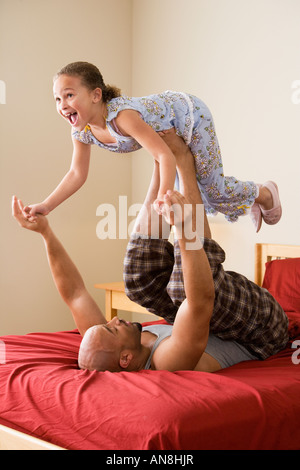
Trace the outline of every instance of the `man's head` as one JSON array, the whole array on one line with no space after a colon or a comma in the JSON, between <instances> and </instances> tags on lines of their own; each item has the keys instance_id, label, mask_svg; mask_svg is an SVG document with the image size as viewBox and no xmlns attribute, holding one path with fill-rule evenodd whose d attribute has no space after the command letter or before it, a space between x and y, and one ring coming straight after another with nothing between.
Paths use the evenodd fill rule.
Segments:
<instances>
[{"instance_id":1,"label":"man's head","mask_svg":"<svg viewBox=\"0 0 300 470\"><path fill-rule=\"evenodd\" d=\"M102 371L108 370L112 372L116 372L124 370L131 371L140 369L140 359L142 347L141 342L141 325L138 323L127 322L116 317L108 323L93 326L86 331L80 346L78 361L79 367L83 369Z\"/></svg>"}]
</instances>

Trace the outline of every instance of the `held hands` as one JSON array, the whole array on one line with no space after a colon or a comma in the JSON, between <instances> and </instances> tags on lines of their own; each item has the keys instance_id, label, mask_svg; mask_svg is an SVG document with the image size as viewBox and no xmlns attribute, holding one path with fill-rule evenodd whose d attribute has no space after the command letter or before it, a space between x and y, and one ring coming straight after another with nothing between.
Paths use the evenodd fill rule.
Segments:
<instances>
[{"instance_id":1,"label":"held hands","mask_svg":"<svg viewBox=\"0 0 300 470\"><path fill-rule=\"evenodd\" d=\"M165 203L164 199L164 195L158 195L156 199L153 204L155 210L159 215L163 215L162 213L162 209Z\"/></svg>"},{"instance_id":2,"label":"held hands","mask_svg":"<svg viewBox=\"0 0 300 470\"><path fill-rule=\"evenodd\" d=\"M166 194L162 197L158 198L154 203L154 208L158 214L163 216L165 218L166 222L180 229L184 224L192 224L192 214L193 216L192 206L183 195L176 191L172 190L168 190Z\"/></svg>"},{"instance_id":3,"label":"held hands","mask_svg":"<svg viewBox=\"0 0 300 470\"><path fill-rule=\"evenodd\" d=\"M203 248L203 244L201 240L203 236L203 218L197 209L197 205L190 203L183 195L176 191L168 190L164 197L164 202L160 207L158 213L162 215L167 223L175 227L176 238L182 242L181 249L190 250L199 250Z\"/></svg>"},{"instance_id":4,"label":"held hands","mask_svg":"<svg viewBox=\"0 0 300 470\"><path fill-rule=\"evenodd\" d=\"M24 207L23 210L23 214L29 219L31 219L31 221L38 215L48 215L50 211L45 203L39 203L37 204L29 205Z\"/></svg>"},{"instance_id":5,"label":"held hands","mask_svg":"<svg viewBox=\"0 0 300 470\"><path fill-rule=\"evenodd\" d=\"M33 217L27 214L24 210L25 209L21 200L17 199L17 197L13 195L12 202L12 214L17 221L21 227L37 232L41 233L41 234L45 232L48 226L48 222L45 217L41 215L37 215Z\"/></svg>"}]
</instances>

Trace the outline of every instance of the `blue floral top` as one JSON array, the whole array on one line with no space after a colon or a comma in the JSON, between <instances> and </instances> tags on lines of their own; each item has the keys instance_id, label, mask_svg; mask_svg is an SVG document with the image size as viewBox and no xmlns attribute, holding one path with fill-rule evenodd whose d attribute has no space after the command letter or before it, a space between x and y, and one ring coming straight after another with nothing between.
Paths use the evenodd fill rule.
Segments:
<instances>
[{"instance_id":1,"label":"blue floral top","mask_svg":"<svg viewBox=\"0 0 300 470\"><path fill-rule=\"evenodd\" d=\"M117 97L108 102L107 107L108 107L107 126L111 135L116 139L117 144L104 144L96 139L88 125L82 132L74 131L73 136L78 140L87 144L95 144L102 148L115 152L122 153L132 152L141 148L140 144L134 138L121 135L114 124L114 120L120 111L127 109L138 111L145 122L153 128L156 132L172 128L176 129L177 134L184 138L185 142L189 144L191 140L194 126L203 118L210 119L210 112L204 103L196 97L179 92L166 91L164 93L137 98L124 96Z\"/></svg>"},{"instance_id":2,"label":"blue floral top","mask_svg":"<svg viewBox=\"0 0 300 470\"><path fill-rule=\"evenodd\" d=\"M95 144L102 148L119 153L129 153L141 148L140 144L132 137L122 136L116 127L115 119L119 112L126 109L138 111L142 119L157 132L169 129L174 127L177 134L182 137L190 149L195 158L196 175L203 202L207 213L212 214L219 212L225 214L226 219L232 222L249 211L258 194L258 189L255 183L251 181L240 181L232 176L228 177L224 175L221 154L215 130L212 116L205 103L195 96L179 92L167 91L160 94L134 98L123 96L115 98L108 102L107 127L117 143L111 144L104 144L96 139L88 125L82 132L74 132L73 137L86 144Z\"/></svg>"}]
</instances>

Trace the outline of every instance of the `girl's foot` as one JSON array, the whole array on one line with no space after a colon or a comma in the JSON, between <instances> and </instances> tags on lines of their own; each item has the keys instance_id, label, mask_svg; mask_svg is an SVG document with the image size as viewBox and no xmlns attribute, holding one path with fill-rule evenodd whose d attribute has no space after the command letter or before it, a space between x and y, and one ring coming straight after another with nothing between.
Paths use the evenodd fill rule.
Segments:
<instances>
[{"instance_id":1,"label":"girl's foot","mask_svg":"<svg viewBox=\"0 0 300 470\"><path fill-rule=\"evenodd\" d=\"M282 213L282 209L279 197L278 187L275 182L269 181L264 184L259 186L259 195L255 201L251 209L250 215L255 226L257 232L261 229L262 218L266 224L272 225L276 224L280 220Z\"/></svg>"}]
</instances>

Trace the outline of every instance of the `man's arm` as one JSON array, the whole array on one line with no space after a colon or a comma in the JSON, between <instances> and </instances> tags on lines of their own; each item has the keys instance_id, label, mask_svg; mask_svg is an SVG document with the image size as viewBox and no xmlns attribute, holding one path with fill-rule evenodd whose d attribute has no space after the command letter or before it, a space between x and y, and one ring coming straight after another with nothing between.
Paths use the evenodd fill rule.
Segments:
<instances>
[{"instance_id":1,"label":"man's arm","mask_svg":"<svg viewBox=\"0 0 300 470\"><path fill-rule=\"evenodd\" d=\"M204 237L211 238L211 234L205 210L197 212L204 218L199 222L191 219L191 213L185 213L189 230L185 232L180 223L178 228L179 233L177 237L180 246L184 283L186 298L178 310L173 329L172 337L160 345L155 354L155 365L160 369L166 368L171 370L186 369L193 369L197 363L205 349L209 332L209 325L214 303L214 288L211 270L205 253L198 239L186 240L185 234L195 234L197 229L204 233ZM179 178L180 192L184 197L173 195L174 202L180 205L185 202L192 203L194 219L197 214L195 207L203 204L196 177L194 157L182 139L172 129L159 134L171 149L176 159L176 164ZM170 198L167 202L169 206L172 202ZM197 248L187 250L187 246ZM186 206L188 212L191 206ZM189 242L194 241L194 245ZM174 218L171 222L175 223Z\"/></svg>"},{"instance_id":2,"label":"man's arm","mask_svg":"<svg viewBox=\"0 0 300 470\"><path fill-rule=\"evenodd\" d=\"M172 335L169 340L162 343L154 354L155 369L179 370L184 369L193 370L197 364L206 347L209 331L209 326L214 304L214 285L210 266L201 241L195 230L197 224L195 206L178 192L171 191L165 197L165 209L164 216L174 227L180 247L182 263L182 267L186 298L178 310L173 327ZM191 240L185 236L186 232L195 234L195 238ZM189 249L191 241L197 248Z\"/></svg>"},{"instance_id":3,"label":"man's arm","mask_svg":"<svg viewBox=\"0 0 300 470\"><path fill-rule=\"evenodd\" d=\"M45 216L38 215L30 219L26 218L23 213L23 203L14 196L12 203L12 211L13 215L21 227L34 231L41 234L44 241L50 269L57 289L63 299L70 309L77 327L82 336L88 328L97 324L107 323L101 311L86 289L81 276L79 272L62 245L53 232Z\"/></svg>"},{"instance_id":4,"label":"man's arm","mask_svg":"<svg viewBox=\"0 0 300 470\"><path fill-rule=\"evenodd\" d=\"M147 193L142 207L136 219L135 224L133 229L133 233L142 235L146 235L152 238L161 238L168 239L170 234L170 226L161 215L156 212L154 204L157 198L157 195L160 183L160 178L159 163L155 161L154 162L153 172Z\"/></svg>"}]
</instances>

